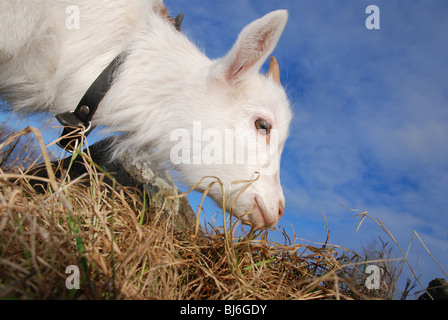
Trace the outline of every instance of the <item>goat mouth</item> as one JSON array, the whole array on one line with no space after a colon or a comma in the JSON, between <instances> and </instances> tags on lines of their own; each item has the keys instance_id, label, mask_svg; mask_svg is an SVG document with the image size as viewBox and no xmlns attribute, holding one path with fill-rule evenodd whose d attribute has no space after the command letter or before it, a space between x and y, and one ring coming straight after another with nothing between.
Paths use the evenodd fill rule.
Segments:
<instances>
[{"instance_id":1,"label":"goat mouth","mask_svg":"<svg viewBox=\"0 0 448 320\"><path fill-rule=\"evenodd\" d=\"M261 217L263 226L266 227L267 227L273 224L275 222L269 221L272 220L268 218L267 213L266 207L265 207L263 202L262 199L260 199L258 195L254 197L255 201L255 211L253 212L259 212Z\"/></svg>"}]
</instances>

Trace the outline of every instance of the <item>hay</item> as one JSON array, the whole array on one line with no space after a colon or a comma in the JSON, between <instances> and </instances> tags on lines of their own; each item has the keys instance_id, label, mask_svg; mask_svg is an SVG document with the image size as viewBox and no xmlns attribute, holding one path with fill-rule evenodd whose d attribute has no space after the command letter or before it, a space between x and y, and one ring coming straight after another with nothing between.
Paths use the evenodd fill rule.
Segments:
<instances>
[{"instance_id":1,"label":"hay","mask_svg":"<svg viewBox=\"0 0 448 320\"><path fill-rule=\"evenodd\" d=\"M0 299L132 299L197 300L272 299L279 300L302 299L354 299L391 298L390 288L382 288L373 292L366 289L365 261L357 254L349 250L328 244L313 245L298 243L295 237L292 241L285 231L281 231L285 240L283 244L268 241L268 231L259 229L237 237L238 223L231 218L223 219L223 226L212 226L210 231L188 233L175 230L170 219L158 219L171 210L169 198L164 199L164 206L157 209L144 201L145 197L137 190L103 182L106 173L89 168L89 174L74 181L67 176L62 180L56 178L49 163L50 159L39 132L31 127L9 136L0 145L0 153L4 156L3 168L0 172ZM32 134L37 139L49 179L30 176L25 169L17 166L17 159L7 160L14 142ZM66 282L70 275L66 270L68 266L76 266L80 272L80 289L69 289ZM37 192L29 182L34 179L39 181L44 192ZM87 185L79 183L83 178L91 181ZM153 210L152 219L148 220L149 210ZM14 170L10 167L7 163L14 163Z\"/></svg>"}]
</instances>

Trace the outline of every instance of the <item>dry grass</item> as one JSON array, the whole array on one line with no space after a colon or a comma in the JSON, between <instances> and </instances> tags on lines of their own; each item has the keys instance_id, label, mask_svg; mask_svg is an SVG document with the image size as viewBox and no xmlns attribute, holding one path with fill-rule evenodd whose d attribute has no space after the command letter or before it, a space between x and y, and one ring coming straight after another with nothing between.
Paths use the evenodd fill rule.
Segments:
<instances>
[{"instance_id":1,"label":"dry grass","mask_svg":"<svg viewBox=\"0 0 448 320\"><path fill-rule=\"evenodd\" d=\"M85 178L91 181L89 187L69 179L57 180L51 170L47 153L39 132L31 127L0 141L0 154L12 154L11 147L19 137L34 136L39 143L49 178L41 178L44 193L36 192L30 183L31 176L13 160L14 169L4 160L5 171L0 170L0 298L5 299L206 299L352 299L391 298L395 289L383 284L379 290L369 291L364 285L366 279L365 268L367 262L354 252L329 244L306 245L298 243L284 232L284 244L272 243L267 240L268 231L260 230L241 236L234 235L237 225L230 219L200 236L175 230L169 220L156 219L165 210L172 210L169 198L162 209L155 209L143 203L143 197L136 190L102 183L105 174L93 168ZM79 266L81 274L81 289L67 289L65 269L71 265ZM147 216L150 209L155 210L155 219L148 221Z\"/></svg>"}]
</instances>

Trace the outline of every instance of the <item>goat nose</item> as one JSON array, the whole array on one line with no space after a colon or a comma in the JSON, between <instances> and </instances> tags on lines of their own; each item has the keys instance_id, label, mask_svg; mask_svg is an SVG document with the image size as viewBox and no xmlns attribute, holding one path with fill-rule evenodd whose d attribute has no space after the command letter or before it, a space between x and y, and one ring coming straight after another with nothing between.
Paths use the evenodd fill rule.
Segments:
<instances>
[{"instance_id":1,"label":"goat nose","mask_svg":"<svg viewBox=\"0 0 448 320\"><path fill-rule=\"evenodd\" d=\"M279 219L283 216L284 212L284 206L283 202L279 202Z\"/></svg>"}]
</instances>

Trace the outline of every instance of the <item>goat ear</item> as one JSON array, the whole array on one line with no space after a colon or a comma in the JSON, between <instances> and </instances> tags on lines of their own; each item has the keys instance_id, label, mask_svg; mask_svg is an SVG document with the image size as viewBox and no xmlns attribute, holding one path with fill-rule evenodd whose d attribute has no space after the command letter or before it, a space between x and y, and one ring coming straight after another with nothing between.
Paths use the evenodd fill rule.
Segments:
<instances>
[{"instance_id":1,"label":"goat ear","mask_svg":"<svg viewBox=\"0 0 448 320\"><path fill-rule=\"evenodd\" d=\"M220 70L224 72L224 77L231 82L236 82L249 73L258 72L265 61L275 48L286 25L288 18L288 12L285 10L279 10L270 13L260 19L253 22L244 28L230 52L220 61Z\"/></svg>"}]
</instances>

